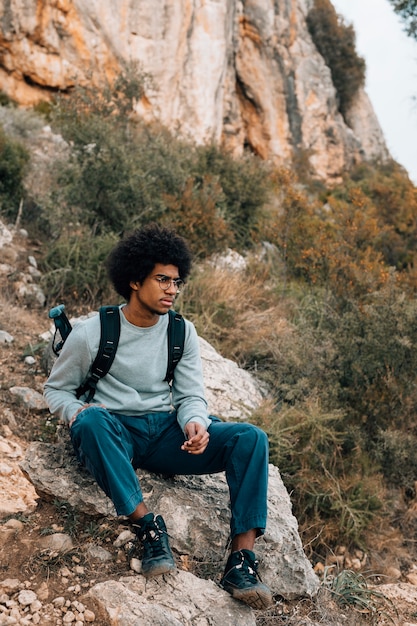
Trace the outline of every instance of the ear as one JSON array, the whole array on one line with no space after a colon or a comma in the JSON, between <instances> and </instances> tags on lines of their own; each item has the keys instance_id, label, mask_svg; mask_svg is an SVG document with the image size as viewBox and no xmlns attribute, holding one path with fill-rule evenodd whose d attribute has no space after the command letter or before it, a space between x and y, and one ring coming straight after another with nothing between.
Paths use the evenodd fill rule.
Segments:
<instances>
[{"instance_id":1,"label":"ear","mask_svg":"<svg viewBox=\"0 0 417 626\"><path fill-rule=\"evenodd\" d=\"M136 281L130 281L129 286L130 284L131 289L135 291L138 291L139 287L139 283Z\"/></svg>"}]
</instances>

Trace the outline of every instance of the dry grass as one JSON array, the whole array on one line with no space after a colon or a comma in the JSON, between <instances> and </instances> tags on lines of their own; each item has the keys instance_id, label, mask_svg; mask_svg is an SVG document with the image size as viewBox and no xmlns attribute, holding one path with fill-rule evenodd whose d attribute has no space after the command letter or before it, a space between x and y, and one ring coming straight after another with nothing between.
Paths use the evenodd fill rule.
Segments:
<instances>
[{"instance_id":1,"label":"dry grass","mask_svg":"<svg viewBox=\"0 0 417 626\"><path fill-rule=\"evenodd\" d=\"M183 307L184 312L195 324L200 335L214 345L225 357L236 361L242 366L252 369L263 368L266 362L274 361L279 355L274 353L279 343L275 339L292 333L291 323L287 322L289 302L280 297L269 264L250 263L246 270L236 270L219 267L207 263L198 269L198 274L193 277L188 286Z\"/></svg>"}]
</instances>

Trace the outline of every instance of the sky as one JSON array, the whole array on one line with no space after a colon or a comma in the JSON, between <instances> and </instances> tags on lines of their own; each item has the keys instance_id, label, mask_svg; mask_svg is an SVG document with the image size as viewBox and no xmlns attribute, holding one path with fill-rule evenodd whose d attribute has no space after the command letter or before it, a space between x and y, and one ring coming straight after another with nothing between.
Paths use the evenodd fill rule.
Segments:
<instances>
[{"instance_id":1,"label":"sky","mask_svg":"<svg viewBox=\"0 0 417 626\"><path fill-rule=\"evenodd\" d=\"M388 148L393 158L406 168L413 183L417 185L417 41L406 35L399 17L395 14L388 0L331 0L338 14L342 15L347 23L352 23L356 33L356 50L366 60L367 74L365 87L383 131Z\"/></svg>"}]
</instances>

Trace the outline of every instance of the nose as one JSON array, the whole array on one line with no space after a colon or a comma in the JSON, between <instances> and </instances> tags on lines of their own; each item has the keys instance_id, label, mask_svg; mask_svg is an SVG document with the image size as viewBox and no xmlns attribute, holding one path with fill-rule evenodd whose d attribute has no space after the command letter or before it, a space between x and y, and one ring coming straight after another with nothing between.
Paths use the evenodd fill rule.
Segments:
<instances>
[{"instance_id":1,"label":"nose","mask_svg":"<svg viewBox=\"0 0 417 626\"><path fill-rule=\"evenodd\" d=\"M171 281L169 286L165 291L165 293L168 293L174 296L176 296L178 289L174 282L172 281Z\"/></svg>"}]
</instances>

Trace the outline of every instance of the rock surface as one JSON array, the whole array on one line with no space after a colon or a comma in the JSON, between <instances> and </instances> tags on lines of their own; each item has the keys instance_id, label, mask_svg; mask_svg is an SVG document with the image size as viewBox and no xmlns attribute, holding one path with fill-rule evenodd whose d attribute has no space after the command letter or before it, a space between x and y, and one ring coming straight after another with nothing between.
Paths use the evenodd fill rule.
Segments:
<instances>
[{"instance_id":1,"label":"rock surface","mask_svg":"<svg viewBox=\"0 0 417 626\"><path fill-rule=\"evenodd\" d=\"M313 44L305 22L312 0L167 0L139 1L115 0L110 4L92 0L45 0L41 3L11 0L0 5L0 80L4 91L21 104L30 105L49 98L56 90L67 91L77 84L92 80L97 84L117 76L124 62L135 61L154 79L138 107L138 113L150 119L159 119L170 128L179 130L199 142L219 141L238 155L245 145L261 156L280 163L289 162L295 153L305 152L316 175L329 179L337 177L357 160L375 158L385 160L389 155L381 130L369 100L363 92L359 93L346 122L338 112L335 90L329 69Z\"/></svg>"},{"instance_id":2,"label":"rock surface","mask_svg":"<svg viewBox=\"0 0 417 626\"><path fill-rule=\"evenodd\" d=\"M122 578L118 581L110 581L98 584L89 591L89 595L99 601L106 611L113 626L182 626L186 624L197 624L201 626L219 625L228 626L256 626L255 614L251 609L232 600L229 594L220 589L214 582L200 579L187 572L180 571L174 576L165 576L161 579L152 579L147 582L143 577L130 577Z\"/></svg>"},{"instance_id":3,"label":"rock surface","mask_svg":"<svg viewBox=\"0 0 417 626\"><path fill-rule=\"evenodd\" d=\"M142 471L137 471L149 507L154 511L162 512L171 536L171 545L178 555L221 562L224 558L228 541L230 516L228 488L223 473L209 476L179 476L167 478ZM265 536L258 540L256 550L262 564L262 578L277 593L286 598L314 594L318 585L318 580L303 551L296 520L292 513L290 500L276 467L269 465L268 522ZM31 443L21 467L40 497L51 500L65 500L76 510L94 516L116 516L113 505L86 471L80 468L71 449L71 444L65 430L60 444L46 444L38 442Z\"/></svg>"}]
</instances>

